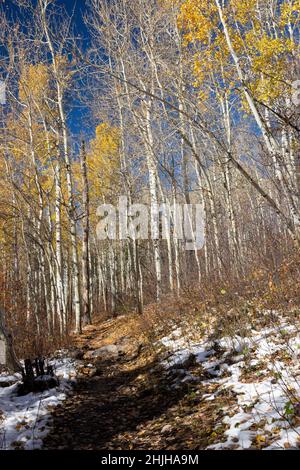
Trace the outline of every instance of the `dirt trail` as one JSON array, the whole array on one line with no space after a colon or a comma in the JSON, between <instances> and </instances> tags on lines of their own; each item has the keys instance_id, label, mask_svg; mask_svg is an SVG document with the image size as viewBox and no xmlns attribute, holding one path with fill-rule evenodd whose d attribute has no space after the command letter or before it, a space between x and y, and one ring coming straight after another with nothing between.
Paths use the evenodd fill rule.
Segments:
<instances>
[{"instance_id":1,"label":"dirt trail","mask_svg":"<svg viewBox=\"0 0 300 470\"><path fill-rule=\"evenodd\" d=\"M74 392L61 406L56 408L53 413L53 429L44 441L44 449L123 449L200 449L209 444L209 436L218 416L216 405L202 400L201 396L205 392L199 384L193 386L184 384L177 390L171 389L165 377L157 367L153 352L146 346L136 359L124 358L113 363L104 363L100 375L80 379L76 385ZM108 336L118 331L118 324L108 322L86 332L77 343L83 349L105 343Z\"/></svg>"}]
</instances>

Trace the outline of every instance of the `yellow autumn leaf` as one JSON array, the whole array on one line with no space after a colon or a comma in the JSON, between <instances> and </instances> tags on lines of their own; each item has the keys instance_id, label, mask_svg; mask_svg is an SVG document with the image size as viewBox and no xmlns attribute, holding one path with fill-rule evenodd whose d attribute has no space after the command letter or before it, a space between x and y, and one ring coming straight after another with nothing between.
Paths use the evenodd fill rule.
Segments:
<instances>
[{"instance_id":1,"label":"yellow autumn leaf","mask_svg":"<svg viewBox=\"0 0 300 470\"><path fill-rule=\"evenodd\" d=\"M258 445L260 445L266 442L266 437L262 435L259 434L257 435L255 440Z\"/></svg>"}]
</instances>

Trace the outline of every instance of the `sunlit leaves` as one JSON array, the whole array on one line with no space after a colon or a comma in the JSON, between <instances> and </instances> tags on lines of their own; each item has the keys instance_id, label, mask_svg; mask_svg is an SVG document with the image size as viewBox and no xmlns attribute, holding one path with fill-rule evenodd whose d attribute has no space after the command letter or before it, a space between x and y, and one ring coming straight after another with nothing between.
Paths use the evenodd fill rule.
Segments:
<instances>
[{"instance_id":1,"label":"sunlit leaves","mask_svg":"<svg viewBox=\"0 0 300 470\"><path fill-rule=\"evenodd\" d=\"M43 64L39 64L33 65L31 64L23 68L19 83L19 97L21 101L26 101L30 99L34 102L37 106L42 104L45 100L50 78L49 74L49 70L47 66Z\"/></svg>"},{"instance_id":2,"label":"sunlit leaves","mask_svg":"<svg viewBox=\"0 0 300 470\"><path fill-rule=\"evenodd\" d=\"M178 18L179 27L184 31L184 36L187 43L198 41L205 44L209 44L214 32L215 27L217 27L217 10L214 2L208 2L204 0L186 0L181 7L180 14Z\"/></svg>"},{"instance_id":3,"label":"sunlit leaves","mask_svg":"<svg viewBox=\"0 0 300 470\"><path fill-rule=\"evenodd\" d=\"M299 52L299 38L300 4L299 0L288 0L281 2L276 2L256 0L230 0L226 2L221 2L223 15L228 29L234 50L238 57L247 79L247 86L260 101L268 103L287 95L290 91L286 84L288 80L287 71L292 60ZM241 86L240 81L232 65L232 59L221 23L216 1L206 2L202 0L186 0L181 7L178 22L184 37L185 43L194 54L194 65L195 85L199 87L205 87L208 78L214 77L216 85L230 89L237 89ZM248 105L244 102L245 110Z\"/></svg>"},{"instance_id":4,"label":"sunlit leaves","mask_svg":"<svg viewBox=\"0 0 300 470\"><path fill-rule=\"evenodd\" d=\"M91 139L89 151L87 153L87 163L91 210L91 222L96 221L95 215L96 215L95 209L107 198L115 194L120 178L120 159L119 155L120 139L119 129L104 121L96 127L94 139ZM79 193L82 191L82 184L80 164L78 161L73 164L73 173Z\"/></svg>"}]
</instances>

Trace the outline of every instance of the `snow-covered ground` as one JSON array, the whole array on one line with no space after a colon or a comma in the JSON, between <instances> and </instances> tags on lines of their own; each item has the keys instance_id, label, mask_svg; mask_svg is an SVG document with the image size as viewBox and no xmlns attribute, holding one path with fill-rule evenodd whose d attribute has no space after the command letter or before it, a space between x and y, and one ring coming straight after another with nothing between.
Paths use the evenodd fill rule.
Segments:
<instances>
[{"instance_id":1,"label":"snow-covered ground","mask_svg":"<svg viewBox=\"0 0 300 470\"><path fill-rule=\"evenodd\" d=\"M65 399L72 386L76 376L76 362L72 359L63 357L48 362L52 365L56 375L59 379L59 387L39 393L30 393L24 396L17 396L17 389L21 377L20 374L10 375L0 374L0 381L5 382L14 383L10 386L0 387L0 450L21 449L29 450L42 448L42 440L48 432L51 424L50 420L51 410Z\"/></svg>"},{"instance_id":2,"label":"snow-covered ground","mask_svg":"<svg viewBox=\"0 0 300 470\"><path fill-rule=\"evenodd\" d=\"M300 370L299 366L300 346L300 334L296 326L282 322L278 325L262 329L260 331L252 330L247 338L235 337L225 337L213 343L207 339L200 344L186 339L179 327L170 335L159 340L167 352L167 358L162 361L163 367L168 370L174 367L184 369L184 365L192 352L196 362L200 363L207 379L193 377L191 373L187 371L181 374L181 381L201 381L201 385L208 389L214 383L214 392L207 393L203 396L204 400L218 400L224 390L232 390L236 397L236 404L223 407L224 416L222 424L225 430L220 436L215 433L215 439L209 449L243 449L254 448L275 449L298 448L300 444Z\"/></svg>"},{"instance_id":3,"label":"snow-covered ground","mask_svg":"<svg viewBox=\"0 0 300 470\"><path fill-rule=\"evenodd\" d=\"M182 329L178 328L158 342L165 353L162 365L168 373L175 368L181 372L171 386L178 387L177 381L199 383L199 391L204 401L215 402L216 407L222 405L223 415L216 424L216 428L222 427L222 433L212 432L213 438L210 449L245 449L252 448L275 449L298 448L300 441L300 333L298 328L284 321L266 328L250 331L245 339L237 335L233 337L224 337L216 341L205 338L199 342L186 337ZM0 380L12 385L0 388L0 449L41 449L43 439L51 427L51 410L65 399L77 377L76 361L62 355L51 362L60 381L59 387L40 393L17 396L17 389L20 375L0 375ZM227 392L231 392L230 405L224 398ZM192 356L199 366L194 367L189 360Z\"/></svg>"}]
</instances>

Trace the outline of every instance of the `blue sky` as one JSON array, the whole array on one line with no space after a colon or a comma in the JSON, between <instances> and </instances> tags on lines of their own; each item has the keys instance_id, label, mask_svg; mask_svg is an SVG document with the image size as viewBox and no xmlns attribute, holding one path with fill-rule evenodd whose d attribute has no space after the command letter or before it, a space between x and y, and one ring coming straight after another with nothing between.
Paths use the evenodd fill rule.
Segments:
<instances>
[{"instance_id":1,"label":"blue sky","mask_svg":"<svg viewBox=\"0 0 300 470\"><path fill-rule=\"evenodd\" d=\"M76 32L80 34L83 38L88 39L88 32L85 26L83 19L84 12L86 11L86 0L56 0L56 4L64 6L69 15L73 15L73 19L76 30Z\"/></svg>"},{"instance_id":2,"label":"blue sky","mask_svg":"<svg viewBox=\"0 0 300 470\"><path fill-rule=\"evenodd\" d=\"M86 10L86 0L56 0L56 4L64 7L69 15L73 17L73 23L76 35L77 33L83 41L83 47L87 47L89 40L89 34L87 29L85 25L83 17ZM91 135L91 129L88 128L87 124L89 120L88 117L88 112L87 108L83 107L78 103L75 102L70 105L69 122L69 126L71 133L78 137L81 132L85 135Z\"/></svg>"},{"instance_id":3,"label":"blue sky","mask_svg":"<svg viewBox=\"0 0 300 470\"><path fill-rule=\"evenodd\" d=\"M73 19L73 25L75 34L81 38L83 48L88 47L89 38L89 34L84 22L83 16L86 10L86 4L85 0L57 0L53 3L58 6L63 6L70 17L71 15ZM90 135L91 137L93 129L91 129L88 123L87 108L82 106L78 101L74 100L68 103L68 111L69 109L68 122L70 131L74 136L76 141L78 138L80 133ZM20 10L14 0L0 0L0 7L4 9L8 15L13 17L17 14L20 14ZM36 0L31 0L32 4L36 4Z\"/></svg>"}]
</instances>

